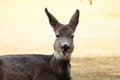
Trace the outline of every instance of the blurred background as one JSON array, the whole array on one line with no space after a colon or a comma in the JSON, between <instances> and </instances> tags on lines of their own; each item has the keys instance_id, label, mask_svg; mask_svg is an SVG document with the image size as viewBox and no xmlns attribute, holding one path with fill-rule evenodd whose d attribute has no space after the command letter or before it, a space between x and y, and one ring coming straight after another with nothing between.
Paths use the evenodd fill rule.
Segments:
<instances>
[{"instance_id":1,"label":"blurred background","mask_svg":"<svg viewBox=\"0 0 120 80\"><path fill-rule=\"evenodd\" d=\"M52 54L53 52L53 45L55 38L54 32L49 24L47 17L44 11L44 8L47 7L50 12L57 18L59 22L66 24L68 23L75 10L78 9L80 10L80 21L75 33L74 43L75 45L75 49L73 55L75 57L86 57L107 56L115 56L120 55L120 0L94 0L91 2L88 0L0 0L0 53L1 55L12 54Z\"/></svg>"}]
</instances>

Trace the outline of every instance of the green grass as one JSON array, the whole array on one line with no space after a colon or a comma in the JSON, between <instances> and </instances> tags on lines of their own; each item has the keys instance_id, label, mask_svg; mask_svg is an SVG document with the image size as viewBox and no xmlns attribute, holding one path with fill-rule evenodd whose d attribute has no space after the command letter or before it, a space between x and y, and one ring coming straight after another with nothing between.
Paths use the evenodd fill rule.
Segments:
<instances>
[{"instance_id":1,"label":"green grass","mask_svg":"<svg viewBox=\"0 0 120 80\"><path fill-rule=\"evenodd\" d=\"M120 56L116 56L118 57L100 57L96 58L98 57L92 58L88 58L90 57L84 58L73 58L72 61L72 72L73 80L119 80L120 78L120 68L119 68L120 66L119 61L120 63L120 58L119 58Z\"/></svg>"}]
</instances>

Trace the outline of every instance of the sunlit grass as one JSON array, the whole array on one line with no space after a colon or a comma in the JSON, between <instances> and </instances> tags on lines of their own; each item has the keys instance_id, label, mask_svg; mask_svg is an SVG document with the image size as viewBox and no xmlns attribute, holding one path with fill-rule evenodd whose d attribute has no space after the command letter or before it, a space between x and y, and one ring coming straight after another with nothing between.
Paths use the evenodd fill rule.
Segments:
<instances>
[{"instance_id":1,"label":"sunlit grass","mask_svg":"<svg viewBox=\"0 0 120 80\"><path fill-rule=\"evenodd\" d=\"M88 58L90 57L86 58L73 58L72 61L72 72L73 80L119 80L120 77L119 73L120 75L120 71L119 67L120 65L118 64L120 60L119 56L117 57L106 57L96 58L98 57L94 58Z\"/></svg>"}]
</instances>

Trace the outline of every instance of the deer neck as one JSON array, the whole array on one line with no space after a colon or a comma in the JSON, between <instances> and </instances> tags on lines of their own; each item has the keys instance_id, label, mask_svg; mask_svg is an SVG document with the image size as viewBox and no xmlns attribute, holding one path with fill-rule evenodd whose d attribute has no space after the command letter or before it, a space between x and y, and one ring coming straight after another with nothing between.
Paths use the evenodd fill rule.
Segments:
<instances>
[{"instance_id":1,"label":"deer neck","mask_svg":"<svg viewBox=\"0 0 120 80\"><path fill-rule=\"evenodd\" d=\"M56 54L55 52L51 60L50 65L53 72L63 80L66 80L66 79L69 80L70 80L70 66L71 68L70 61L72 59L68 58L69 59L60 58L56 57L55 53ZM64 78L64 79L63 79L63 78Z\"/></svg>"}]
</instances>

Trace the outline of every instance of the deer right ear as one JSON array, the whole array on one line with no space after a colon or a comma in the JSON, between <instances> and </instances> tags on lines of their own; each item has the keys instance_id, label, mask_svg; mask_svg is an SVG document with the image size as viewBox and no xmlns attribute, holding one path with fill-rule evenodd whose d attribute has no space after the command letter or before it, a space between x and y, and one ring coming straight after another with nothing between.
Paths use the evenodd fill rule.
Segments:
<instances>
[{"instance_id":1,"label":"deer right ear","mask_svg":"<svg viewBox=\"0 0 120 80\"><path fill-rule=\"evenodd\" d=\"M72 17L69 23L71 24L73 29L75 30L77 25L79 21L79 11L78 8Z\"/></svg>"},{"instance_id":2,"label":"deer right ear","mask_svg":"<svg viewBox=\"0 0 120 80\"><path fill-rule=\"evenodd\" d=\"M56 26L58 22L56 18L49 12L47 8L45 8L45 11L48 17L50 25L55 29Z\"/></svg>"}]
</instances>

